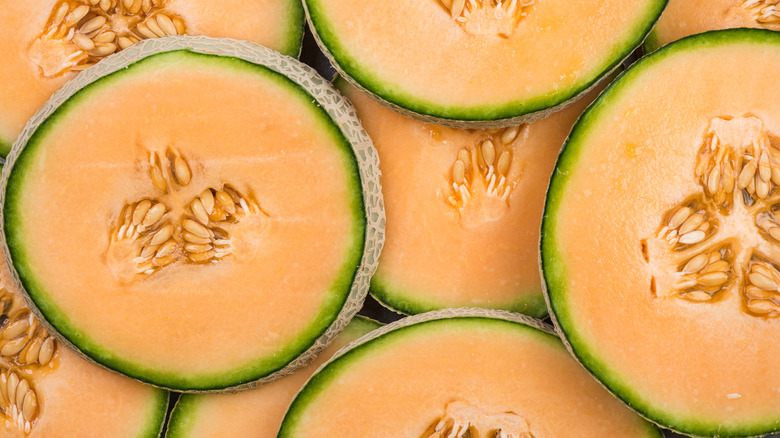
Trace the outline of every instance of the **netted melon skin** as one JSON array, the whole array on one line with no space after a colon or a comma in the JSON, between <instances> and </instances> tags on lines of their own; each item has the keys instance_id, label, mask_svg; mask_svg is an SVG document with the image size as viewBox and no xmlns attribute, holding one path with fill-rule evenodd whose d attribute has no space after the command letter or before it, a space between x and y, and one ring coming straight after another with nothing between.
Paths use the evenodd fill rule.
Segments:
<instances>
[{"instance_id":1,"label":"netted melon skin","mask_svg":"<svg viewBox=\"0 0 780 438\"><path fill-rule=\"evenodd\" d=\"M104 77L121 70L136 62L155 54L184 50L202 54L232 57L265 67L286 77L305 90L337 125L351 146L358 166L363 198L365 231L363 253L346 300L336 319L309 348L281 369L257 380L223 388L199 390L176 388L177 391L197 393L206 392L233 392L252 388L288 375L311 362L348 324L361 308L368 291L371 278L376 269L384 240L385 214L381 188L378 155L370 138L363 128L351 103L338 92L329 81L322 77L312 68L293 58L251 42L202 36L178 36L146 40L116 54L85 70L55 93L29 121L13 145L3 168L0 201L4 204L10 172L24 147L40 125L71 97L84 87ZM59 332L49 323L25 289L13 264L6 237L4 212L0 212L0 242L14 282L24 293L24 299L44 326L66 346L93 364L112 371L118 371L96 361ZM168 387L130 375L135 379L164 389Z\"/></svg>"}]
</instances>

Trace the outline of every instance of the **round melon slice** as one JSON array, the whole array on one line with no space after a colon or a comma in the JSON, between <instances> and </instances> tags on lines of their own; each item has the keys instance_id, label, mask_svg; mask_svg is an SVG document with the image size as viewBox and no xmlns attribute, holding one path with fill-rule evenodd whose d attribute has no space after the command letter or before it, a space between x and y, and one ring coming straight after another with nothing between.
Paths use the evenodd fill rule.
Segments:
<instances>
[{"instance_id":1,"label":"round melon slice","mask_svg":"<svg viewBox=\"0 0 780 438\"><path fill-rule=\"evenodd\" d=\"M6 170L4 216L6 248L21 282L40 313L67 341L97 362L135 378L163 387L181 390L206 390L239 386L261 378L272 379L303 365L344 327L363 301L381 244L383 216L376 153L348 102L310 68L258 45L200 37L181 37L138 44L98 71L85 72L55 96L20 136Z\"/></svg>"},{"instance_id":2,"label":"round melon slice","mask_svg":"<svg viewBox=\"0 0 780 438\"><path fill-rule=\"evenodd\" d=\"M538 256L539 230L547 185L560 149L577 117L596 96L595 92L563 110L530 124L492 130L468 130L432 125L406 117L381 106L359 90L340 79L336 85L353 103L379 154L382 184L387 214L386 241L371 287L372 294L388 307L406 314L420 313L441 308L467 307L500 308L542 318L548 313L541 289Z\"/></svg>"},{"instance_id":3,"label":"round melon slice","mask_svg":"<svg viewBox=\"0 0 780 438\"><path fill-rule=\"evenodd\" d=\"M777 0L669 0L669 3L643 45L646 52L651 52L664 45L690 35L715 30L744 27L751 28L764 28L776 31L780 30L780 7Z\"/></svg>"},{"instance_id":4,"label":"round melon slice","mask_svg":"<svg viewBox=\"0 0 780 438\"><path fill-rule=\"evenodd\" d=\"M375 321L357 316L350 323L318 357L315 361L291 375L254 389L235 394L185 394L177 401L168 424L166 438L220 438L228 436L262 438L276 438L284 414L292 399L317 368L341 348L382 325Z\"/></svg>"},{"instance_id":5,"label":"round melon slice","mask_svg":"<svg viewBox=\"0 0 780 438\"><path fill-rule=\"evenodd\" d=\"M160 435L168 404L168 393L110 372L91 364L61 345L40 323L31 313L22 296L16 289L6 266L3 262L0 266L0 365L0 436L7 438L93 437L110 438L155 438Z\"/></svg>"},{"instance_id":6,"label":"round melon slice","mask_svg":"<svg viewBox=\"0 0 780 438\"><path fill-rule=\"evenodd\" d=\"M551 313L575 355L608 388L641 413L661 425L695 436L756 436L780 429L780 369L773 365L780 360L780 287L780 220L780 99L766 87L780 81L780 32L742 29L704 33L669 45L637 63L611 86L581 117L563 151L551 183L542 230L542 261Z\"/></svg>"},{"instance_id":7,"label":"round melon slice","mask_svg":"<svg viewBox=\"0 0 780 438\"><path fill-rule=\"evenodd\" d=\"M362 436L377 438L509 437L518 438L569 437L575 430L578 437L660 437L660 432L613 397L581 368L547 326L533 319L502 311L475 309L451 309L409 317L375 331L339 353L313 376L294 400L283 421L279 438L303 437Z\"/></svg>"},{"instance_id":8,"label":"round melon slice","mask_svg":"<svg viewBox=\"0 0 780 438\"><path fill-rule=\"evenodd\" d=\"M582 94L639 46L665 6L667 0L602 0L598 1L542 0L513 0L504 2L489 0L406 0L391 2L368 2L357 0L304 0L308 19L321 48L346 78L396 110L424 120L456 126L502 127L542 117Z\"/></svg>"},{"instance_id":9,"label":"round melon slice","mask_svg":"<svg viewBox=\"0 0 780 438\"><path fill-rule=\"evenodd\" d=\"M119 51L140 40L175 34L204 35L253 41L291 56L299 56L303 34L304 14L300 2L295 0L141 0L16 0L7 3L0 10L0 27L4 33L3 49L0 53L0 130L0 155L5 156L27 120L44 104L51 94L79 72L112 53Z\"/></svg>"}]
</instances>

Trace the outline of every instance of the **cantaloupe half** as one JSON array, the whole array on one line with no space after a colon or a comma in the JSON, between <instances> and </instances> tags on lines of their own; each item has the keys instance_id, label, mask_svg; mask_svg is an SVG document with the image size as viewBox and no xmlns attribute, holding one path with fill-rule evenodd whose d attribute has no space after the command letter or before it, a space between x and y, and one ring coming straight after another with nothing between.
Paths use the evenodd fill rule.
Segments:
<instances>
[{"instance_id":1,"label":"cantaloupe half","mask_svg":"<svg viewBox=\"0 0 780 438\"><path fill-rule=\"evenodd\" d=\"M476 309L458 309L433 312L407 318L374 331L347 350L341 351L312 377L293 402L285 417L279 438L305 437L314 438L342 436L347 437L397 438L479 437L534 438L576 436L585 438L622 437L661 437L659 431L609 394L579 366L548 327L532 319L507 312Z\"/></svg>"},{"instance_id":2,"label":"cantaloupe half","mask_svg":"<svg viewBox=\"0 0 780 438\"><path fill-rule=\"evenodd\" d=\"M645 42L644 47L646 52L651 52L668 43L690 35L712 30L746 27L751 28L764 28L776 31L780 30L780 7L777 0L669 0L669 3Z\"/></svg>"},{"instance_id":3,"label":"cantaloupe half","mask_svg":"<svg viewBox=\"0 0 780 438\"><path fill-rule=\"evenodd\" d=\"M780 204L780 99L767 86L780 82L780 33L763 30L743 29L711 32L680 40L643 59L617 80L580 119L563 151L551 182L542 229L542 261L552 315L577 358L614 393L653 421L690 435L728 437L761 435L780 429L780 343L780 224L777 211Z\"/></svg>"},{"instance_id":4,"label":"cantaloupe half","mask_svg":"<svg viewBox=\"0 0 780 438\"><path fill-rule=\"evenodd\" d=\"M397 110L424 120L460 126L504 126L541 117L583 93L630 54L644 39L666 4L666 0L489 0L400 0L391 2L352 0L304 0L308 19L320 46L346 78Z\"/></svg>"},{"instance_id":5,"label":"cantaloupe half","mask_svg":"<svg viewBox=\"0 0 780 438\"><path fill-rule=\"evenodd\" d=\"M186 394L179 399L171 415L166 434L166 438L214 438L231 437L254 438L275 438L288 406L297 393L317 368L339 350L351 342L381 326L376 321L357 316L350 323L318 357L315 361L291 375L254 389L234 394Z\"/></svg>"},{"instance_id":6,"label":"cantaloupe half","mask_svg":"<svg viewBox=\"0 0 780 438\"><path fill-rule=\"evenodd\" d=\"M0 267L0 438L89 438L155 438L160 435L168 404L167 392L137 382L102 369L86 361L60 344L39 322L31 313L22 296L13 283L4 261Z\"/></svg>"},{"instance_id":7,"label":"cantaloupe half","mask_svg":"<svg viewBox=\"0 0 780 438\"><path fill-rule=\"evenodd\" d=\"M297 56L300 52L304 21L303 8L298 0L16 0L4 4L0 11L0 24L4 37L0 60L0 155L5 156L27 120L42 106L52 93L83 69L95 63L109 54L122 49L139 40L173 34L203 35L232 38L256 42L291 56Z\"/></svg>"},{"instance_id":8,"label":"cantaloupe half","mask_svg":"<svg viewBox=\"0 0 780 438\"><path fill-rule=\"evenodd\" d=\"M539 230L547 186L560 149L576 119L604 86L598 88L566 109L529 124L491 130L460 129L428 124L402 115L380 105L358 89L339 78L336 85L353 102L364 125L379 153L382 184L387 214L386 241L371 287L372 294L388 307L406 314L420 313L441 308L464 307L500 308L542 318L547 312L541 288L538 257Z\"/></svg>"},{"instance_id":9,"label":"cantaloupe half","mask_svg":"<svg viewBox=\"0 0 780 438\"><path fill-rule=\"evenodd\" d=\"M348 102L310 68L259 45L201 37L182 37L139 43L100 72L86 72L56 95L56 101L41 111L16 144L7 168L4 207L5 243L21 283L45 319L73 345L97 362L143 381L178 390L205 390L237 386L262 378L271 379L304 364L347 323L363 301L381 244L383 219L376 153Z\"/></svg>"}]
</instances>

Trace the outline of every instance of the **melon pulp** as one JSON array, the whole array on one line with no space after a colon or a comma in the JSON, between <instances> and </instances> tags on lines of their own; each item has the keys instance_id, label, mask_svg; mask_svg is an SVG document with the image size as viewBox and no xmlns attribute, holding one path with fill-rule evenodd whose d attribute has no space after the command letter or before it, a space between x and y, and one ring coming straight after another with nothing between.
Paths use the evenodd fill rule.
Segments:
<instances>
[{"instance_id":1,"label":"melon pulp","mask_svg":"<svg viewBox=\"0 0 780 438\"><path fill-rule=\"evenodd\" d=\"M285 417L279 438L302 437L363 436L375 438L463 437L467 427L471 427L472 436L492 436L500 429L504 436L521 438L569 436L575 430L580 437L660 437L659 431L612 397L572 359L558 338L539 322L507 312L472 309L458 309L433 312L407 318L377 330L346 350L341 351L312 377L293 402Z\"/></svg>"},{"instance_id":2,"label":"melon pulp","mask_svg":"<svg viewBox=\"0 0 780 438\"><path fill-rule=\"evenodd\" d=\"M780 29L780 10L777 0L669 0L669 3L643 45L646 52L651 52L668 43L690 35L712 30L746 27L751 28L764 28L776 31Z\"/></svg>"},{"instance_id":3,"label":"melon pulp","mask_svg":"<svg viewBox=\"0 0 780 438\"><path fill-rule=\"evenodd\" d=\"M765 86L780 80L780 33L743 29L707 33L675 42L640 61L613 84L580 119L562 153L549 190L542 231L542 265L552 315L577 358L614 393L650 419L666 427L697 436L754 436L778 430L780 415L780 371L773 364L780 360L780 346L774 341L780 333L780 308L777 227L780 102Z\"/></svg>"},{"instance_id":4,"label":"melon pulp","mask_svg":"<svg viewBox=\"0 0 780 438\"><path fill-rule=\"evenodd\" d=\"M615 67L641 43L666 4L666 0L602 0L597 2L581 0L515 1L470 0L466 2L445 0L407 0L390 3L353 0L305 0L304 4L311 28L321 47L344 76L385 103L404 113L430 121L458 125L503 126L540 117L584 92Z\"/></svg>"},{"instance_id":5,"label":"melon pulp","mask_svg":"<svg viewBox=\"0 0 780 438\"><path fill-rule=\"evenodd\" d=\"M256 42L291 56L297 56L300 52L304 23L303 8L297 0L223 0L219 2L208 0L45 0L16 0L6 3L0 11L0 26L4 33L3 49L0 53L0 129L0 155L5 156L26 122L45 102L53 93L82 69L100 60L108 54L140 39L180 33L226 37Z\"/></svg>"},{"instance_id":6,"label":"melon pulp","mask_svg":"<svg viewBox=\"0 0 780 438\"><path fill-rule=\"evenodd\" d=\"M203 37L192 37L168 41L166 46L142 43L127 50L108 76L85 75L78 79L92 84L73 83L56 96L65 102L59 108L47 107L37 116L41 123L13 150L5 194L4 215L6 245L22 284L44 318L82 352L103 365L155 385L182 390L222 389L281 375L276 372L306 352L283 372L302 365L341 329L363 301L373 269L369 264L381 246L379 182L370 162L376 155L346 100L307 67L267 49ZM327 100L327 111L318 105Z\"/></svg>"},{"instance_id":7,"label":"melon pulp","mask_svg":"<svg viewBox=\"0 0 780 438\"><path fill-rule=\"evenodd\" d=\"M387 215L386 229L387 237L376 273L372 279L371 292L380 301L394 310L409 314L443 308L462 307L501 308L543 318L548 313L541 289L538 258L539 232L546 188L559 151L577 117L596 96L595 91L564 110L529 124L494 130L467 130L428 124L404 116L381 106L359 90L340 80L336 84L353 103L380 156L381 177Z\"/></svg>"},{"instance_id":8,"label":"melon pulp","mask_svg":"<svg viewBox=\"0 0 780 438\"><path fill-rule=\"evenodd\" d=\"M376 321L357 316L350 323L318 357L314 362L291 375L254 389L234 394L185 394L178 401L171 415L168 425L167 438L220 438L225 436L266 438L275 438L285 412L291 400L317 368L337 351L356 339L381 326Z\"/></svg>"},{"instance_id":9,"label":"melon pulp","mask_svg":"<svg viewBox=\"0 0 780 438\"><path fill-rule=\"evenodd\" d=\"M107 371L89 363L57 342L32 314L12 282L6 264L0 265L0 346L0 437L7 438L78 438L155 438L160 435L168 404L168 393Z\"/></svg>"}]
</instances>

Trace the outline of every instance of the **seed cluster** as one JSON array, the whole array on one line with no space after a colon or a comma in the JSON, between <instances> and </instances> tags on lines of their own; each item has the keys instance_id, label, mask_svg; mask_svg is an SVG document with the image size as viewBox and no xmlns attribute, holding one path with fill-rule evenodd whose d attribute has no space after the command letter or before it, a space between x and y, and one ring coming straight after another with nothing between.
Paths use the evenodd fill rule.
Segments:
<instances>
[{"instance_id":1,"label":"seed cluster","mask_svg":"<svg viewBox=\"0 0 780 438\"><path fill-rule=\"evenodd\" d=\"M742 7L751 10L754 14L755 19L758 23L765 24L780 24L780 0L743 0Z\"/></svg>"},{"instance_id":2,"label":"seed cluster","mask_svg":"<svg viewBox=\"0 0 780 438\"><path fill-rule=\"evenodd\" d=\"M516 183L509 175L512 162L511 145L519 138L520 126L514 126L505 129L492 132L488 131L488 137L471 148L464 148L459 151L456 159L452 166L449 184L452 190L446 201L450 205L457 208L463 208L475 195L477 191L481 191L487 196L503 201L507 201Z\"/></svg>"},{"instance_id":3,"label":"seed cluster","mask_svg":"<svg viewBox=\"0 0 780 438\"><path fill-rule=\"evenodd\" d=\"M438 420L423 434L423 438L534 438L527 421L516 414L507 412L501 413L489 413L462 401L456 401L447 405L444 416Z\"/></svg>"},{"instance_id":4,"label":"seed cluster","mask_svg":"<svg viewBox=\"0 0 780 438\"><path fill-rule=\"evenodd\" d=\"M36 418L39 412L38 396L36 391L31 385L30 381L11 370L4 367L0 367L0 408L3 412L17 427L20 431L29 434L32 428L32 423Z\"/></svg>"},{"instance_id":5,"label":"seed cluster","mask_svg":"<svg viewBox=\"0 0 780 438\"><path fill-rule=\"evenodd\" d=\"M685 263L681 270L681 275L678 281L677 288L681 297L687 300L697 302L711 301L715 295L725 289L733 275L731 271L732 261L731 252L728 246L717 250L701 252Z\"/></svg>"},{"instance_id":6,"label":"seed cluster","mask_svg":"<svg viewBox=\"0 0 780 438\"><path fill-rule=\"evenodd\" d=\"M63 0L55 6L44 30L34 43L33 48L43 53L34 52L32 58L37 62L45 77L52 77L71 71L80 71L96 63L101 59L145 39L185 34L187 29L183 20L178 16L166 10L166 0ZM57 62L52 62L49 58L58 54Z\"/></svg>"},{"instance_id":7,"label":"seed cluster","mask_svg":"<svg viewBox=\"0 0 780 438\"><path fill-rule=\"evenodd\" d=\"M258 203L229 184L216 187L209 187L184 205L182 215L173 218L174 209L157 199L147 198L125 204L113 229L110 245L118 246L128 241L137 245L131 247L136 253L132 260L137 274L152 274L173 263L182 260L194 263L214 262L232 254L230 235L226 228L248 215L262 213ZM169 148L164 154L149 151L149 177L154 187L163 195L189 185L193 177L192 170L187 161L177 149Z\"/></svg>"},{"instance_id":8,"label":"seed cluster","mask_svg":"<svg viewBox=\"0 0 780 438\"><path fill-rule=\"evenodd\" d=\"M714 213L706 210L705 203L695 197L674 208L667 213L667 218L664 225L656 235L660 238L666 240L670 247L674 250L678 251L683 250L690 246L701 242L714 233L716 228L715 224Z\"/></svg>"},{"instance_id":9,"label":"seed cluster","mask_svg":"<svg viewBox=\"0 0 780 438\"><path fill-rule=\"evenodd\" d=\"M461 25L470 34L492 34L508 38L514 31L521 19L527 15L527 9L534 4L536 0L439 0L440 3L450 15L453 20Z\"/></svg>"}]
</instances>

